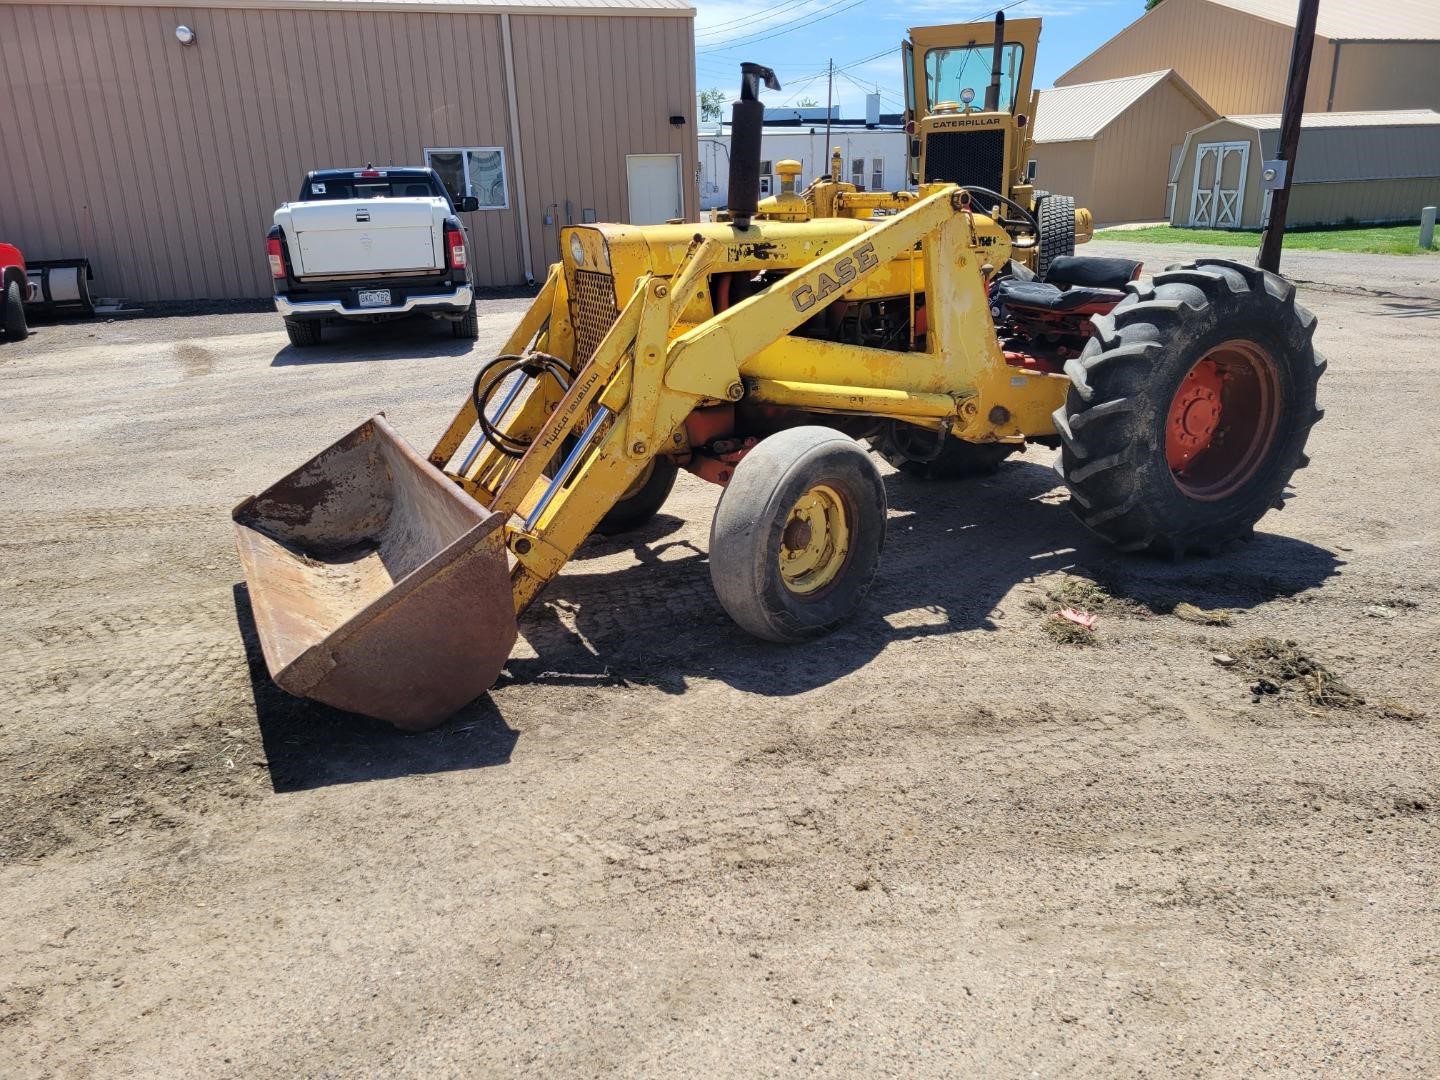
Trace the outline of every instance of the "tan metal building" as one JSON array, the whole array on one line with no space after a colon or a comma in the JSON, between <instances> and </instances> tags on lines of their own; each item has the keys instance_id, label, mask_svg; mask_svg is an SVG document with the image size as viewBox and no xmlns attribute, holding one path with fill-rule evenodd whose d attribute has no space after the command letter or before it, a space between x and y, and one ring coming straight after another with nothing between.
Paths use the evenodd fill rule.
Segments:
<instances>
[{"instance_id":1,"label":"tan metal building","mask_svg":"<svg viewBox=\"0 0 1440 1080\"><path fill-rule=\"evenodd\" d=\"M1258 114L1281 110L1298 4L1296 0L1164 0L1056 80L1057 87L1113 79L1171 67L1220 114ZM1310 112L1428 108L1440 104L1440 0L1322 0L1305 109Z\"/></svg>"},{"instance_id":2,"label":"tan metal building","mask_svg":"<svg viewBox=\"0 0 1440 1080\"><path fill-rule=\"evenodd\" d=\"M1440 113L1432 110L1308 114L1304 117L1287 218L1287 226L1415 221L1424 206L1440 204ZM1261 163L1277 156L1280 115L1224 117L1189 133L1172 172L1170 221L1173 225L1227 228L1258 228L1266 224L1270 195L1260 187Z\"/></svg>"},{"instance_id":3,"label":"tan metal building","mask_svg":"<svg viewBox=\"0 0 1440 1080\"><path fill-rule=\"evenodd\" d=\"M0 235L34 258L89 256L95 268L95 293L148 301L269 295L263 238L277 204L294 196L307 169L366 164L433 164L452 185L480 198L483 209L464 216L473 236L475 280L481 285L509 285L540 276L557 256L559 226L588 219L644 222L698 215L693 12L687 0L191 0L183 5L127 0L0 0L0 69L8 74L8 105L0 113Z\"/></svg>"},{"instance_id":4,"label":"tan metal building","mask_svg":"<svg viewBox=\"0 0 1440 1080\"><path fill-rule=\"evenodd\" d=\"M1173 70L1163 70L1132 77L1061 87L1040 92L1033 131L1038 187L1076 197L1077 205L1088 207L1097 223L1162 219L1166 211L1166 193L1172 161L1189 131L1216 118L1218 114Z\"/></svg>"}]
</instances>

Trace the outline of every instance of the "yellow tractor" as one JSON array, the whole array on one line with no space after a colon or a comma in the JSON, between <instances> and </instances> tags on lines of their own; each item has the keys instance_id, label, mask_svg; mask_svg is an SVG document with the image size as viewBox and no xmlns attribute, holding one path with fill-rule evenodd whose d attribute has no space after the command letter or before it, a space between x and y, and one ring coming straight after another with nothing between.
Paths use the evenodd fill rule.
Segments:
<instances>
[{"instance_id":1,"label":"yellow tractor","mask_svg":"<svg viewBox=\"0 0 1440 1080\"><path fill-rule=\"evenodd\" d=\"M283 689L415 730L435 725L494 683L517 637L517 619L592 533L629 530L657 513L681 468L720 488L708 544L710 572L720 603L742 629L775 642L798 642L833 630L861 605L878 567L886 535L886 484L865 439L917 476L941 479L987 470L1031 441L1055 446L1073 509L1090 529L1123 549L1182 557L1246 538L1303 463L1322 363L1311 344L1315 323L1284 278L1235 263L1203 259L1142 280L1138 266L1116 259L1056 257L1041 281L1014 257L1036 233L985 186L926 181L916 193L859 193L829 179L759 202L760 85L778 86L770 70L746 63L734 111L729 220L697 225L583 224L561 231L562 258L496 358L481 367L460 408L427 457L416 452L378 415L233 512L258 637L271 674Z\"/></svg>"}]
</instances>

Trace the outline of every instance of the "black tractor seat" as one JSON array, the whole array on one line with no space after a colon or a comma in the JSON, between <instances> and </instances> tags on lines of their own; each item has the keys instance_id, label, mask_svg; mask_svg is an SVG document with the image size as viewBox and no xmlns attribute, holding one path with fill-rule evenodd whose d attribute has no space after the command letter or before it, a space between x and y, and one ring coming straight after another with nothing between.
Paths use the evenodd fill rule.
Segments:
<instances>
[{"instance_id":1,"label":"black tractor seat","mask_svg":"<svg viewBox=\"0 0 1440 1080\"><path fill-rule=\"evenodd\" d=\"M1077 256L1063 256L1052 260L1043 281L1023 280L1016 278L1003 278L997 285L998 300L1007 308L1061 314L1106 312L1124 298L1124 287L1139 271L1141 263L1126 259Z\"/></svg>"}]
</instances>

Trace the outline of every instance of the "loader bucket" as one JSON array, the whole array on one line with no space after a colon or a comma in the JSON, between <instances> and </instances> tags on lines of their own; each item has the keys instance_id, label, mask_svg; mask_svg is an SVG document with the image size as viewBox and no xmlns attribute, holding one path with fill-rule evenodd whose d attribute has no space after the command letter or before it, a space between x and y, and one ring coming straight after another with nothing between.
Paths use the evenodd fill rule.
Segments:
<instances>
[{"instance_id":1,"label":"loader bucket","mask_svg":"<svg viewBox=\"0 0 1440 1080\"><path fill-rule=\"evenodd\" d=\"M493 685L517 637L503 528L505 518L474 501L397 435L379 414L263 492L244 501L233 512L240 555L260 643L271 676L283 690L417 731L434 726Z\"/></svg>"}]
</instances>

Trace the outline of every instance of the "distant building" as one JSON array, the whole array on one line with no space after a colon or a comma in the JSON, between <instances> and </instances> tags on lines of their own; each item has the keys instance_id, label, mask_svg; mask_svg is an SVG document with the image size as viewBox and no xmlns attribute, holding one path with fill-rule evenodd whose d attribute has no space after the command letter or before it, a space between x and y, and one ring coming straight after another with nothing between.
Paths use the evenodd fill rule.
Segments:
<instances>
[{"instance_id":1,"label":"distant building","mask_svg":"<svg viewBox=\"0 0 1440 1080\"><path fill-rule=\"evenodd\" d=\"M0 108L0 235L34 259L86 256L95 267L95 293L147 301L268 296L271 289L263 241L277 203L294 198L307 169L431 163L456 192L480 197L482 209L462 216L472 235L471 273L483 285L507 285L542 276L558 253L558 229L569 222L697 220L694 13L687 0L109 0L92 4L55 0L0 0L0 65L9 77Z\"/></svg>"},{"instance_id":2,"label":"distant building","mask_svg":"<svg viewBox=\"0 0 1440 1080\"><path fill-rule=\"evenodd\" d=\"M1286 226L1413 221L1420 207L1440 203L1440 111L1411 111L1318 113L1304 116ZM1169 222L1183 226L1258 229L1269 220L1270 192L1261 190L1259 162L1276 157L1280 118L1278 114L1220 118L1189 133L1171 173Z\"/></svg>"},{"instance_id":3,"label":"distant building","mask_svg":"<svg viewBox=\"0 0 1440 1080\"><path fill-rule=\"evenodd\" d=\"M845 164L841 179L865 190L902 190L909 187L906 139L900 114L880 114L878 94L867 99L867 115L864 120L839 118L837 106L826 143L825 108L766 107L761 154L761 197L779 192L775 163L792 158L801 164L798 187L802 189L818 175L828 174L831 151L838 146ZM705 210L725 207L728 196L730 129L728 121L700 134L699 147L700 207Z\"/></svg>"},{"instance_id":4,"label":"distant building","mask_svg":"<svg viewBox=\"0 0 1440 1080\"><path fill-rule=\"evenodd\" d=\"M1236 193L1258 189L1261 141L1243 133L1282 108L1297 11L1297 0L1164 0L1057 79L1055 89L1041 92L1035 130L1040 187L1075 195L1102 222L1169 219L1188 225L1195 196L1193 164L1177 179L1181 146L1213 141L1196 130L1225 115L1234 123L1224 129L1256 151L1200 154L1202 171L1219 164L1221 177L1197 203L1197 219L1225 227L1252 227L1262 216L1258 193L1249 199L1247 213L1234 217L1224 210ZM1307 120L1329 114L1377 113L1374 124L1352 119L1339 124L1347 131L1372 130L1376 146L1393 146L1404 126L1391 122L1394 113L1440 106L1440 0L1322 0L1305 106ZM1414 220L1425 203L1399 204L1426 189L1425 176L1399 177L1384 157L1348 164L1346 197L1330 204L1321 199L1315 172L1299 205L1312 205L1319 221L1341 204L1367 216L1359 220ZM1331 136L1302 139L1297 184L1307 173L1306 152L1329 153ZM1361 198L1353 188L1372 181L1376 189Z\"/></svg>"}]
</instances>

